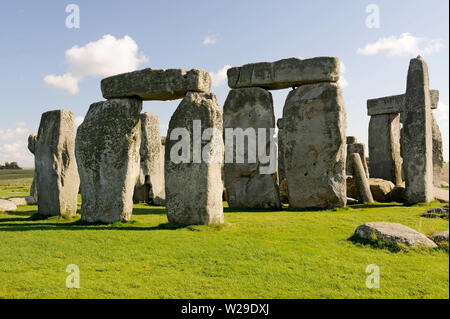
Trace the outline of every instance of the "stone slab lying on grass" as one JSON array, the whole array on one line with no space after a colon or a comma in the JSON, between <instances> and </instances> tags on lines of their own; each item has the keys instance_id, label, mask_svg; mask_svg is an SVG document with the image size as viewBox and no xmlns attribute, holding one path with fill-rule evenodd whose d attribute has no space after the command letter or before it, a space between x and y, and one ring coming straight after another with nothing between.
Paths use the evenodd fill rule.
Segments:
<instances>
[{"instance_id":1,"label":"stone slab lying on grass","mask_svg":"<svg viewBox=\"0 0 450 319\"><path fill-rule=\"evenodd\" d=\"M0 211L12 211L17 209L17 206L13 202L6 199L0 199Z\"/></svg>"},{"instance_id":2,"label":"stone slab lying on grass","mask_svg":"<svg viewBox=\"0 0 450 319\"><path fill-rule=\"evenodd\" d=\"M33 205L37 203L35 199L31 196L27 196L25 197L13 197L5 198L5 199L10 201L14 203L14 204L18 206L21 205Z\"/></svg>"},{"instance_id":3,"label":"stone slab lying on grass","mask_svg":"<svg viewBox=\"0 0 450 319\"><path fill-rule=\"evenodd\" d=\"M378 240L382 240L394 244L403 244L407 246L416 246L437 247L437 245L423 234L416 231L415 230L401 224L396 223L380 222L370 222L359 226L358 227L354 234L362 238L372 240L374 235Z\"/></svg>"},{"instance_id":4,"label":"stone slab lying on grass","mask_svg":"<svg viewBox=\"0 0 450 319\"><path fill-rule=\"evenodd\" d=\"M434 187L434 198L439 201L443 203L449 203L449 191L447 190L436 187Z\"/></svg>"},{"instance_id":5,"label":"stone slab lying on grass","mask_svg":"<svg viewBox=\"0 0 450 319\"><path fill-rule=\"evenodd\" d=\"M228 77L228 84L230 88L259 87L271 90L290 88L296 86L307 84L322 82L338 82L340 75L340 63L338 58L334 57L315 57L317 58L306 59L292 58L280 60L272 63L266 62L247 64L241 67L234 67L229 69L227 73Z\"/></svg>"},{"instance_id":6,"label":"stone slab lying on grass","mask_svg":"<svg viewBox=\"0 0 450 319\"><path fill-rule=\"evenodd\" d=\"M369 183L371 192L373 197L375 201L382 202L386 202L390 200L390 196L389 195L391 191L395 188L395 185L390 181L378 178L369 178Z\"/></svg>"},{"instance_id":7,"label":"stone slab lying on grass","mask_svg":"<svg viewBox=\"0 0 450 319\"><path fill-rule=\"evenodd\" d=\"M449 241L449 230L445 230L447 231L443 231L435 233L431 236L434 241L436 242Z\"/></svg>"},{"instance_id":8,"label":"stone slab lying on grass","mask_svg":"<svg viewBox=\"0 0 450 319\"><path fill-rule=\"evenodd\" d=\"M188 91L209 93L211 85L211 78L208 72L197 69L188 70L178 69L156 70L148 68L141 70L117 75L106 78L101 81L101 88L103 97L107 99L116 98L139 97L144 100L173 100L183 98Z\"/></svg>"}]
</instances>

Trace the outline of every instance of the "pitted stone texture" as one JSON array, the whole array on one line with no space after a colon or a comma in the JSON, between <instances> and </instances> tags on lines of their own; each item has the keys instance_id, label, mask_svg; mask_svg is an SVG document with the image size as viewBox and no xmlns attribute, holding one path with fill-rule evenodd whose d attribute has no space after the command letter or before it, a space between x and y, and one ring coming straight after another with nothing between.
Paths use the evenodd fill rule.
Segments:
<instances>
[{"instance_id":1,"label":"pitted stone texture","mask_svg":"<svg viewBox=\"0 0 450 319\"><path fill-rule=\"evenodd\" d=\"M228 84L230 88L259 87L267 89L283 89L306 84L321 82L338 82L340 75L340 63L338 58L334 57L315 57L317 58L306 59L292 58L280 60L272 63L267 62L247 64L241 67L230 68L227 73L228 77Z\"/></svg>"},{"instance_id":2,"label":"pitted stone texture","mask_svg":"<svg viewBox=\"0 0 450 319\"><path fill-rule=\"evenodd\" d=\"M57 216L65 214L71 215L76 214L77 208L77 196L80 183L75 155L75 135L74 116L71 110L57 110L44 113L42 115L35 147L35 168L37 189L39 190L38 203L38 210L41 215L48 216Z\"/></svg>"},{"instance_id":3,"label":"pitted stone texture","mask_svg":"<svg viewBox=\"0 0 450 319\"><path fill-rule=\"evenodd\" d=\"M377 239L389 242L395 244L403 244L407 246L416 246L437 247L437 245L423 234L420 233L408 227L401 224L396 223L380 222L370 222L362 225L357 228L354 235L370 240L374 235Z\"/></svg>"},{"instance_id":4,"label":"pitted stone texture","mask_svg":"<svg viewBox=\"0 0 450 319\"><path fill-rule=\"evenodd\" d=\"M0 211L5 211L3 212L9 211L13 211L17 209L17 208L16 204L11 201L7 199L0 199Z\"/></svg>"},{"instance_id":5,"label":"pitted stone texture","mask_svg":"<svg viewBox=\"0 0 450 319\"><path fill-rule=\"evenodd\" d=\"M380 115L372 116L369 123L369 171L371 177L384 179L392 182L397 185L402 184L402 161L400 143L400 130L401 126L399 114L386 114Z\"/></svg>"},{"instance_id":6,"label":"pitted stone texture","mask_svg":"<svg viewBox=\"0 0 450 319\"><path fill-rule=\"evenodd\" d=\"M434 115L433 113L431 118L432 122L432 133L433 155L433 183L435 187L441 187L441 182L443 166L444 162L443 157L443 144L442 135Z\"/></svg>"},{"instance_id":7,"label":"pitted stone texture","mask_svg":"<svg viewBox=\"0 0 450 319\"><path fill-rule=\"evenodd\" d=\"M351 154L355 153L359 154L364 171L366 178L369 178L369 170L367 165L366 156L366 147L364 143L358 143L348 144L347 142L347 157L348 159ZM347 161L347 165L346 172L347 175L353 175L353 169L352 165L350 161ZM348 136L347 139L348 141Z\"/></svg>"},{"instance_id":8,"label":"pitted stone texture","mask_svg":"<svg viewBox=\"0 0 450 319\"><path fill-rule=\"evenodd\" d=\"M233 150L233 162L224 164L224 176L225 186L227 190L229 206L233 208L256 208L277 209L281 208L279 193L279 189L276 180L276 173L272 174L261 174L260 169L261 164L256 156L256 163L249 163L248 158L248 142L246 138L241 146L236 143ZM253 141L256 146L258 145L258 129L264 128L266 132L266 147L265 154L269 154L270 150L269 139L270 129L275 129L275 121L272 94L266 90L261 88L244 88L231 90L224 105L223 123L224 131L228 128L245 130L250 129L256 133ZM239 152L244 154L244 163L238 163L236 159L236 149L239 145Z\"/></svg>"},{"instance_id":9,"label":"pitted stone texture","mask_svg":"<svg viewBox=\"0 0 450 319\"><path fill-rule=\"evenodd\" d=\"M403 112L406 101L406 97L405 93L400 95L396 95L379 98L367 100L367 108L369 116L385 114L394 114ZM430 98L431 108L435 110L438 106L439 96L439 90L430 90Z\"/></svg>"},{"instance_id":10,"label":"pitted stone texture","mask_svg":"<svg viewBox=\"0 0 450 319\"><path fill-rule=\"evenodd\" d=\"M390 181L385 180L377 178L369 178L369 183L371 192L374 199L375 200L379 202L386 202L390 201L390 195L391 191L395 188L395 185Z\"/></svg>"},{"instance_id":11,"label":"pitted stone texture","mask_svg":"<svg viewBox=\"0 0 450 319\"><path fill-rule=\"evenodd\" d=\"M141 134L140 113L142 109L142 101L137 99L114 99L100 102L91 105L83 123L78 127L76 145L76 153L81 181L82 206L81 210L82 220L89 222L113 223L119 221L125 222L130 220L133 207L133 192L139 173L139 150L141 143Z\"/></svg>"},{"instance_id":12,"label":"pitted stone texture","mask_svg":"<svg viewBox=\"0 0 450 319\"><path fill-rule=\"evenodd\" d=\"M166 197L166 209L168 220L173 223L185 225L198 224L221 224L224 220L222 200L223 186L222 180L223 150L223 139L222 135L223 121L222 114L215 93L200 93L188 92L172 116L169 125L165 148L165 175ZM211 138L200 141L204 155L208 153L214 157L213 153L221 151L216 157L216 161L207 162L201 159L200 163L194 162L193 156L199 156L193 145L193 120L201 120L201 136L207 128L213 128L217 130L217 134L213 134ZM189 132L190 140L187 144L190 149L189 153L190 157L187 163L176 163L171 156L172 148L182 144L174 129L185 129ZM170 137L173 131L175 136ZM207 144L211 145L209 149Z\"/></svg>"},{"instance_id":13,"label":"pitted stone texture","mask_svg":"<svg viewBox=\"0 0 450 319\"><path fill-rule=\"evenodd\" d=\"M359 201L363 203L373 203L373 198L371 192L369 183L364 171L360 155L357 153L350 153L348 159L348 160L352 165L353 175L355 182L357 192Z\"/></svg>"},{"instance_id":14,"label":"pitted stone texture","mask_svg":"<svg viewBox=\"0 0 450 319\"><path fill-rule=\"evenodd\" d=\"M37 138L37 134L33 133L34 134L30 134L28 138L28 148L30 152L34 155L35 153ZM37 203L38 197L37 185L36 180L36 170L35 168L32 184L30 188L30 195Z\"/></svg>"},{"instance_id":15,"label":"pitted stone texture","mask_svg":"<svg viewBox=\"0 0 450 319\"><path fill-rule=\"evenodd\" d=\"M141 130L140 163L140 174L134 191L133 202L142 202L159 205L163 204L165 200L164 171L164 155L161 140L158 116L150 113L143 113L141 116Z\"/></svg>"},{"instance_id":16,"label":"pitted stone texture","mask_svg":"<svg viewBox=\"0 0 450 319\"><path fill-rule=\"evenodd\" d=\"M428 202L433 200L433 174L432 115L429 90L429 84L428 67L424 60L420 57L411 60L408 72L405 108L402 114L403 122L403 129L401 142L403 161L403 165L406 187L406 194L407 202L411 204L421 202Z\"/></svg>"},{"instance_id":17,"label":"pitted stone texture","mask_svg":"<svg viewBox=\"0 0 450 319\"><path fill-rule=\"evenodd\" d=\"M286 175L289 192L289 202L291 208L332 208L346 205L346 176L345 172L346 154L346 113L344 103L339 85L335 83L319 83L310 85L304 85L290 92L284 106L283 113L284 154Z\"/></svg>"},{"instance_id":18,"label":"pitted stone texture","mask_svg":"<svg viewBox=\"0 0 450 319\"><path fill-rule=\"evenodd\" d=\"M107 99L116 98L139 97L144 100L173 100L183 98L188 91L201 92L209 92L211 85L211 78L208 72L197 69L188 70L178 69L156 70L148 68L141 70L117 75L106 78L101 81L101 86L103 97Z\"/></svg>"}]
</instances>

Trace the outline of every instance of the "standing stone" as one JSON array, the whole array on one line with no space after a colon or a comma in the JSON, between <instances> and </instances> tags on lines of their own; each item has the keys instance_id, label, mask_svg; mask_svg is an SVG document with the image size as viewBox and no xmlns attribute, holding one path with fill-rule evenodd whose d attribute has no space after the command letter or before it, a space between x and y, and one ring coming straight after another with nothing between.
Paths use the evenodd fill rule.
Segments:
<instances>
[{"instance_id":1,"label":"standing stone","mask_svg":"<svg viewBox=\"0 0 450 319\"><path fill-rule=\"evenodd\" d=\"M253 163L249 161L249 139L257 148L259 136L258 129L265 129L265 134L267 143L265 147L265 154L269 154L270 150L269 138L271 133L270 129L274 130L275 126L275 120L272 95L267 90L260 88L245 88L231 90L224 105L223 125L224 129L232 129L236 132L242 130L246 133L251 133L246 138L242 135L242 140L235 138L234 147L232 150L232 162L224 164L224 175L225 185L227 192L229 206L233 208L252 208L281 209L279 190L276 178L276 170L271 174L262 174L259 168L263 165L259 160L257 155L259 151L255 148L252 152L256 155ZM243 154L244 163L238 163L236 157L236 153Z\"/></svg>"},{"instance_id":2,"label":"standing stone","mask_svg":"<svg viewBox=\"0 0 450 319\"><path fill-rule=\"evenodd\" d=\"M370 185L365 173L360 156L360 155L356 153L349 154L348 161L352 163L353 171L353 176L355 180L356 188L359 200L364 203L373 203L373 199L370 188Z\"/></svg>"},{"instance_id":3,"label":"standing stone","mask_svg":"<svg viewBox=\"0 0 450 319\"><path fill-rule=\"evenodd\" d=\"M370 177L379 178L390 181L397 185L401 185L403 180L402 177L402 163L403 161L400 152L400 132L401 126L400 119L400 115L398 114L384 114L371 116L369 127L369 167Z\"/></svg>"},{"instance_id":4,"label":"standing stone","mask_svg":"<svg viewBox=\"0 0 450 319\"><path fill-rule=\"evenodd\" d=\"M433 113L431 118L432 122L432 133L433 155L433 183L435 187L441 187L441 182L443 166L443 148L442 135L436 120Z\"/></svg>"},{"instance_id":5,"label":"standing stone","mask_svg":"<svg viewBox=\"0 0 450 319\"><path fill-rule=\"evenodd\" d=\"M288 190L286 178L285 168L284 147L283 143L284 139L283 134L283 119L281 118L277 120L278 133L277 137L278 153L278 178L280 194L280 201L286 203L288 202Z\"/></svg>"},{"instance_id":6,"label":"standing stone","mask_svg":"<svg viewBox=\"0 0 450 319\"><path fill-rule=\"evenodd\" d=\"M411 60L408 72L405 108L402 114L403 122L402 149L403 161L406 189L406 199L409 204L421 202L428 202L434 200L433 179L433 172L432 118L430 98L428 68L426 62L420 57Z\"/></svg>"},{"instance_id":7,"label":"standing stone","mask_svg":"<svg viewBox=\"0 0 450 319\"><path fill-rule=\"evenodd\" d=\"M188 92L172 116L169 125L165 148L165 175L166 197L166 209L168 220L173 223L185 225L196 224L221 224L224 220L222 200L223 186L221 174L223 158L222 116L215 93L200 93ZM208 161L202 160L208 156L210 156ZM212 132L208 128L216 131Z\"/></svg>"},{"instance_id":8,"label":"standing stone","mask_svg":"<svg viewBox=\"0 0 450 319\"><path fill-rule=\"evenodd\" d=\"M37 183L36 182L36 169L35 167L33 179L30 189L30 196L33 198L36 203L38 199ZM30 152L34 155L35 153L37 138L37 134L33 133L34 134L30 134L28 138L28 148Z\"/></svg>"},{"instance_id":9,"label":"standing stone","mask_svg":"<svg viewBox=\"0 0 450 319\"><path fill-rule=\"evenodd\" d=\"M38 203L38 210L41 215L48 216L57 216L65 214L71 215L76 214L77 208L77 196L80 183L75 156L75 135L74 116L72 112L68 110L57 110L48 112L42 115L37 138L35 145L35 165L37 190L39 190Z\"/></svg>"},{"instance_id":10,"label":"standing stone","mask_svg":"<svg viewBox=\"0 0 450 319\"><path fill-rule=\"evenodd\" d=\"M347 143L347 156L348 158L350 154L356 153L360 156L366 178L369 178L369 171L366 160L366 147L364 143L355 143L351 144ZM347 160L347 167L346 172L347 170L347 175L353 175L353 171L351 163Z\"/></svg>"},{"instance_id":11,"label":"standing stone","mask_svg":"<svg viewBox=\"0 0 450 319\"><path fill-rule=\"evenodd\" d=\"M133 207L133 192L139 173L139 150L141 143L141 132L140 113L142 109L142 101L138 99L114 99L96 103L91 105L83 123L78 127L76 142L76 153L81 181L82 206L81 210L82 220L89 222L113 223L119 221L125 222L130 220Z\"/></svg>"},{"instance_id":12,"label":"standing stone","mask_svg":"<svg viewBox=\"0 0 450 319\"><path fill-rule=\"evenodd\" d=\"M319 84L304 85L290 92L284 106L283 117L285 169L289 193L290 208L332 208L346 205L346 176L345 172L346 154L346 113L344 103L339 85L334 83L317 83Z\"/></svg>"},{"instance_id":13,"label":"standing stone","mask_svg":"<svg viewBox=\"0 0 450 319\"><path fill-rule=\"evenodd\" d=\"M141 137L140 156L140 172L137 184L136 184L133 198L134 202L142 202L160 205L164 203L165 198L164 175L164 156L160 133L158 116L150 113L143 113L141 116L141 129L142 133Z\"/></svg>"}]
</instances>

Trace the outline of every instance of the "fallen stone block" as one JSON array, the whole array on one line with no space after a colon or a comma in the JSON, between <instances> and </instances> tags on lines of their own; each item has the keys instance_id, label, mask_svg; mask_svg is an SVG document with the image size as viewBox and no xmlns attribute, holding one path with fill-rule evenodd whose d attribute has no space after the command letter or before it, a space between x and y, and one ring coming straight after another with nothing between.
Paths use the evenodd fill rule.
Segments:
<instances>
[{"instance_id":1,"label":"fallen stone block","mask_svg":"<svg viewBox=\"0 0 450 319\"><path fill-rule=\"evenodd\" d=\"M7 199L0 199L0 211L13 211L17 209L17 205L15 204L11 201Z\"/></svg>"},{"instance_id":2,"label":"fallen stone block","mask_svg":"<svg viewBox=\"0 0 450 319\"><path fill-rule=\"evenodd\" d=\"M395 185L390 181L385 180L377 178L369 178L369 183L371 192L373 197L375 201L382 202L387 202L391 200L390 195L390 194L395 187Z\"/></svg>"},{"instance_id":3,"label":"fallen stone block","mask_svg":"<svg viewBox=\"0 0 450 319\"><path fill-rule=\"evenodd\" d=\"M447 231L443 231L432 234L431 239L432 237L433 241L439 243L444 241L449 242L449 230L445 230Z\"/></svg>"}]
</instances>

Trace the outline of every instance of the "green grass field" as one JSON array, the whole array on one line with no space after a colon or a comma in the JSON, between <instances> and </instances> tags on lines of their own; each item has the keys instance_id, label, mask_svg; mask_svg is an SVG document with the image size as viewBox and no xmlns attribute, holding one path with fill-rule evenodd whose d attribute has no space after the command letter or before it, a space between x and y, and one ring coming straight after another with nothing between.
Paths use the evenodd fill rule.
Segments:
<instances>
[{"instance_id":1,"label":"green grass field","mask_svg":"<svg viewBox=\"0 0 450 319\"><path fill-rule=\"evenodd\" d=\"M449 298L449 249L409 249L396 252L349 241L356 227L364 222L375 221L399 222L426 234L449 229L449 221L439 218L426 218L419 216L427 207L443 205L438 203L408 207L390 204L358 205L332 211L283 211L277 212L245 211L237 212L225 207L225 224L220 226L201 226L179 227L168 223L163 207L135 205L131 223L107 225L86 225L78 221L79 216L72 219L52 218L45 220L35 220L31 217L37 210L37 206L22 206L15 212L0 212L0 298ZM66 289L66 266L75 263L80 269L80 289ZM380 289L368 289L365 284L368 275L365 271L369 263L380 266ZM14 189L0 186L0 193L14 193Z\"/></svg>"}]
</instances>

